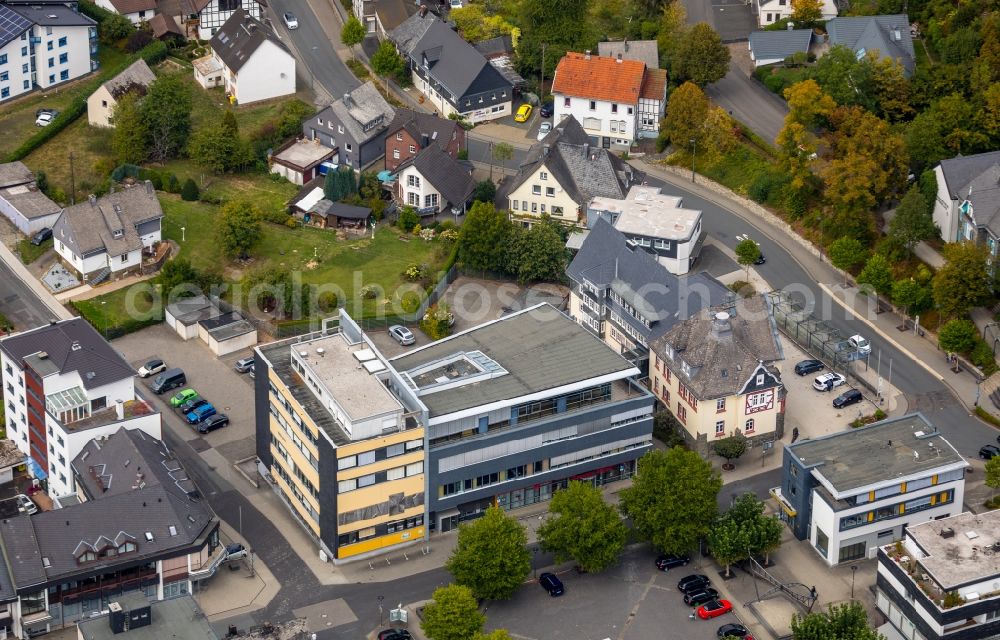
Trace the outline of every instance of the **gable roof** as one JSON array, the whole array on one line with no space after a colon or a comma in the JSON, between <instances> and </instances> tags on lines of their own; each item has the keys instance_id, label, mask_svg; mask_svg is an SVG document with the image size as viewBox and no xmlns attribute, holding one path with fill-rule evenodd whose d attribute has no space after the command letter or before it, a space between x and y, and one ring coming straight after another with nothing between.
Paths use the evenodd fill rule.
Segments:
<instances>
[{"instance_id":1,"label":"gable roof","mask_svg":"<svg viewBox=\"0 0 1000 640\"><path fill-rule=\"evenodd\" d=\"M146 90L156 77L143 59L139 59L113 78L102 85L116 99L132 90L138 90L140 95L144 95Z\"/></svg>"},{"instance_id":2,"label":"gable roof","mask_svg":"<svg viewBox=\"0 0 1000 640\"><path fill-rule=\"evenodd\" d=\"M624 235L604 219L599 219L586 236L581 247L566 271L568 277L578 283L588 281L600 288L609 288L639 312L650 324L649 328L637 321L631 321L632 315L623 309L618 309L618 315L649 341L663 334L676 324L702 309L728 301L734 296L731 291L707 273L701 272L682 277L672 274L651 254L629 243ZM600 300L601 304L618 307L614 301ZM581 295L591 295L586 290Z\"/></svg>"},{"instance_id":3,"label":"gable roof","mask_svg":"<svg viewBox=\"0 0 1000 640\"><path fill-rule=\"evenodd\" d=\"M135 13L146 10L152 10L156 8L157 4L156 0L110 0L111 4L119 14L125 15L131 13Z\"/></svg>"},{"instance_id":4,"label":"gable roof","mask_svg":"<svg viewBox=\"0 0 1000 640\"><path fill-rule=\"evenodd\" d=\"M170 34L179 36L183 36L183 32L172 17L161 13L152 17L148 22L153 34L157 38L162 38Z\"/></svg>"},{"instance_id":5,"label":"gable roof","mask_svg":"<svg viewBox=\"0 0 1000 640\"><path fill-rule=\"evenodd\" d=\"M4 163L0 164L0 188L27 184L35 182L35 176L28 167L18 160L14 162ZM1 10L3 5L0 5Z\"/></svg>"},{"instance_id":6,"label":"gable roof","mask_svg":"<svg viewBox=\"0 0 1000 640\"><path fill-rule=\"evenodd\" d=\"M665 99L667 82L667 71L662 69L651 69L647 68L644 75L640 91L640 97L649 99L653 99L662 101Z\"/></svg>"},{"instance_id":7,"label":"gable roof","mask_svg":"<svg viewBox=\"0 0 1000 640\"><path fill-rule=\"evenodd\" d=\"M277 36L272 30L240 8L233 13L217 31L210 41L211 48L231 71L239 71L255 52L264 42L269 41L290 56L292 56L288 48Z\"/></svg>"},{"instance_id":8,"label":"gable roof","mask_svg":"<svg viewBox=\"0 0 1000 640\"><path fill-rule=\"evenodd\" d=\"M511 35L503 35L497 37L484 40L478 42L473 45L476 50L488 58L495 56L505 56L513 53L513 47Z\"/></svg>"},{"instance_id":9,"label":"gable roof","mask_svg":"<svg viewBox=\"0 0 1000 640\"><path fill-rule=\"evenodd\" d=\"M645 40L633 41L624 40L624 41L598 42L598 56L616 58L620 54L625 60L634 60L644 63L647 69L659 69L658 45L656 40Z\"/></svg>"},{"instance_id":10,"label":"gable roof","mask_svg":"<svg viewBox=\"0 0 1000 640\"><path fill-rule=\"evenodd\" d=\"M405 0L374 0L374 12L382 29L387 32L391 31L401 24L408 18L419 10L419 4Z\"/></svg>"},{"instance_id":11,"label":"gable roof","mask_svg":"<svg viewBox=\"0 0 1000 640\"><path fill-rule=\"evenodd\" d=\"M808 51L814 32L810 29L796 29L794 30L768 31L755 31L750 33L749 46L756 60L784 59L795 53Z\"/></svg>"},{"instance_id":12,"label":"gable roof","mask_svg":"<svg viewBox=\"0 0 1000 640\"><path fill-rule=\"evenodd\" d=\"M430 113L420 112L405 108L396 109L395 116L388 126L386 133L391 136L401 129L406 131L411 137L419 143L425 134L430 141L438 143L442 148L447 147L456 131L460 126L457 121L442 118Z\"/></svg>"},{"instance_id":13,"label":"gable roof","mask_svg":"<svg viewBox=\"0 0 1000 640\"><path fill-rule=\"evenodd\" d=\"M915 55L908 18L905 14L849 17L838 17L826 22L830 45L844 45L857 53L878 50L882 57L887 57L899 61L908 73L912 73L915 67Z\"/></svg>"},{"instance_id":14,"label":"gable roof","mask_svg":"<svg viewBox=\"0 0 1000 640\"><path fill-rule=\"evenodd\" d=\"M395 115L395 110L382 96L371 80L355 88L314 116L337 122L344 126L346 133L358 144L369 140L384 131Z\"/></svg>"},{"instance_id":15,"label":"gable roof","mask_svg":"<svg viewBox=\"0 0 1000 640\"><path fill-rule=\"evenodd\" d=\"M47 355L45 359L50 365L49 370L62 373L78 372L84 387L88 389L96 388L113 382L133 377L135 372L119 353L83 318L73 318L8 336L0 340L0 348L12 359L18 362L43 352Z\"/></svg>"},{"instance_id":16,"label":"gable roof","mask_svg":"<svg viewBox=\"0 0 1000 640\"><path fill-rule=\"evenodd\" d=\"M5 4L0 4L0 47L4 46L10 42L18 38L32 26L32 21L28 19Z\"/></svg>"},{"instance_id":17,"label":"gable roof","mask_svg":"<svg viewBox=\"0 0 1000 640\"><path fill-rule=\"evenodd\" d=\"M418 12L407 19L388 34L389 38L397 47L403 55L409 56L413 50L437 19L434 15L428 12L422 13Z\"/></svg>"},{"instance_id":18,"label":"gable roof","mask_svg":"<svg viewBox=\"0 0 1000 640\"><path fill-rule=\"evenodd\" d=\"M645 70L644 62L570 52L561 59L556 68L552 86L552 93L612 102L634 104L638 102Z\"/></svg>"},{"instance_id":19,"label":"gable roof","mask_svg":"<svg viewBox=\"0 0 1000 640\"><path fill-rule=\"evenodd\" d=\"M1000 150L969 156L961 156L940 161L940 165L949 195L961 203L967 200L971 203L973 216L978 226L988 228L994 236L1000 236Z\"/></svg>"},{"instance_id":20,"label":"gable roof","mask_svg":"<svg viewBox=\"0 0 1000 640\"><path fill-rule=\"evenodd\" d=\"M145 183L111 193L99 198L92 196L86 200L63 210L53 227L53 234L76 255L81 256L102 251L114 256L141 249L142 244L136 228L142 223L163 218L163 210L149 181Z\"/></svg>"},{"instance_id":21,"label":"gable roof","mask_svg":"<svg viewBox=\"0 0 1000 640\"><path fill-rule=\"evenodd\" d=\"M769 364L784 358L769 300L765 296L757 295L749 298L739 298L732 302L706 309L679 323L651 343L652 349L699 399L708 399L728 396L741 393L762 364ZM680 361L688 365L690 374L686 374L679 365ZM769 371L776 382L781 382L775 371ZM671 347L673 358L668 354L667 345Z\"/></svg>"},{"instance_id":22,"label":"gable roof","mask_svg":"<svg viewBox=\"0 0 1000 640\"><path fill-rule=\"evenodd\" d=\"M471 171L447 154L437 145L431 145L421 151L414 157L405 161L398 166L394 173L398 174L411 165L438 191L446 201L454 206L460 206L468 200L475 188L475 182L471 175Z\"/></svg>"}]
</instances>

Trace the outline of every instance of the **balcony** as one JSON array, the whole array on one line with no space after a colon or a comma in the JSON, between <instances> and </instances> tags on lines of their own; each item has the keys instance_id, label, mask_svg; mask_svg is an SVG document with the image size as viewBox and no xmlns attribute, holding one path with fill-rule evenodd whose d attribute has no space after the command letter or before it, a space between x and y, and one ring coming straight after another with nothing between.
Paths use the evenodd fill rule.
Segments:
<instances>
[{"instance_id":1,"label":"balcony","mask_svg":"<svg viewBox=\"0 0 1000 640\"><path fill-rule=\"evenodd\" d=\"M889 559L888 569L893 576L905 584L907 580L917 587L925 598L925 605L932 603L938 612L943 612L970 604L977 604L983 601L1000 596L1000 590L982 593L974 601L968 601L955 591L947 592L925 570L919 560L910 556L901 542L879 548L879 553Z\"/></svg>"}]
</instances>

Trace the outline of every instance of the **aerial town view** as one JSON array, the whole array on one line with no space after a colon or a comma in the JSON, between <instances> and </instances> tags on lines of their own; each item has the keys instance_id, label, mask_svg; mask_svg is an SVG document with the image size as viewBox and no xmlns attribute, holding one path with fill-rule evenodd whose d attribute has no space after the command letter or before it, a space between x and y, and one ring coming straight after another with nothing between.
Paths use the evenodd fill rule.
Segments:
<instances>
[{"instance_id":1,"label":"aerial town view","mask_svg":"<svg viewBox=\"0 0 1000 640\"><path fill-rule=\"evenodd\" d=\"M1000 0L0 0L0 639L150 640L1000 640Z\"/></svg>"}]
</instances>

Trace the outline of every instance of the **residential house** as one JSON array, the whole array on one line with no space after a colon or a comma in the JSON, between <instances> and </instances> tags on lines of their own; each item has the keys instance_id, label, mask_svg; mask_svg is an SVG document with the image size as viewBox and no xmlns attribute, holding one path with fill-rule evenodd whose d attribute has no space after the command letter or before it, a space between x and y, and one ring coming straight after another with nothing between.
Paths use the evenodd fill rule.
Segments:
<instances>
[{"instance_id":1,"label":"residential house","mask_svg":"<svg viewBox=\"0 0 1000 640\"><path fill-rule=\"evenodd\" d=\"M988 248L991 256L996 257L1000 238L1000 150L968 156L959 156L941 161L934 169L937 185L937 194L932 216L944 242L956 242L966 240L984 243Z\"/></svg>"},{"instance_id":2,"label":"residential house","mask_svg":"<svg viewBox=\"0 0 1000 640\"><path fill-rule=\"evenodd\" d=\"M158 14L149 19L148 24L154 38L166 41L170 40L177 41L183 40L185 36L174 17Z\"/></svg>"},{"instance_id":3,"label":"residential house","mask_svg":"<svg viewBox=\"0 0 1000 640\"><path fill-rule=\"evenodd\" d=\"M875 602L877 608L887 622L877 630L886 638L941 640L952 639L985 640L1000 634L1000 594L996 588L1000 580L1000 509L976 513L966 512L910 525L904 529L901 545L882 544L878 550Z\"/></svg>"},{"instance_id":4,"label":"residential house","mask_svg":"<svg viewBox=\"0 0 1000 640\"><path fill-rule=\"evenodd\" d=\"M598 218L565 272L571 282L569 308L571 316L644 371L648 369L650 344L678 323L706 308L732 300L733 293L707 273L699 273L680 278L669 272L652 254L642 250L604 219Z\"/></svg>"},{"instance_id":5,"label":"residential house","mask_svg":"<svg viewBox=\"0 0 1000 640\"><path fill-rule=\"evenodd\" d=\"M599 196L592 199L587 207L587 227L592 228L599 217L607 220L635 246L652 254L667 270L676 275L686 274L699 255L706 235L702 228L702 211L683 208L683 197L662 194L660 188L637 185L630 188L625 199L608 198Z\"/></svg>"},{"instance_id":6,"label":"residential house","mask_svg":"<svg viewBox=\"0 0 1000 640\"><path fill-rule=\"evenodd\" d=\"M97 23L67 4L19 4L14 5L0 4L0 24L4 25L0 33L0 103L36 89L46 89L85 76L98 68L97 53Z\"/></svg>"},{"instance_id":7,"label":"residential house","mask_svg":"<svg viewBox=\"0 0 1000 640\"><path fill-rule=\"evenodd\" d=\"M788 58L796 54L808 54L813 37L813 29L795 29L791 30L771 31L754 31L750 33L749 42L750 57L756 67L774 64L782 63Z\"/></svg>"},{"instance_id":8,"label":"residential house","mask_svg":"<svg viewBox=\"0 0 1000 640\"><path fill-rule=\"evenodd\" d=\"M637 459L651 449L653 397L634 380L641 372L555 308L542 303L387 359L355 322L341 310L338 326L301 338L258 347L256 368L257 452L292 510L335 562L374 555L426 540L431 528L443 533L482 515L490 504L512 509L550 499L552 494L574 478L601 485L632 476Z\"/></svg>"},{"instance_id":9,"label":"residential house","mask_svg":"<svg viewBox=\"0 0 1000 640\"><path fill-rule=\"evenodd\" d=\"M410 0L371 0L374 22L374 33L381 39L387 39L393 30L419 11L421 4ZM371 29L371 21L368 19L368 28Z\"/></svg>"},{"instance_id":10,"label":"residential house","mask_svg":"<svg viewBox=\"0 0 1000 640\"><path fill-rule=\"evenodd\" d=\"M383 155L385 138L389 124L395 116L395 112L371 81L355 88L304 122L302 126L303 136L311 140L317 140L326 147L339 150L334 161L349 166L358 171L370 165Z\"/></svg>"},{"instance_id":11,"label":"residential house","mask_svg":"<svg viewBox=\"0 0 1000 640\"><path fill-rule=\"evenodd\" d=\"M436 144L447 154L457 161L459 152L466 148L466 131L456 121L442 118L422 112L402 108L397 110L385 133L385 168L391 171L396 169L401 163L414 157L431 143Z\"/></svg>"},{"instance_id":12,"label":"residential house","mask_svg":"<svg viewBox=\"0 0 1000 640\"><path fill-rule=\"evenodd\" d=\"M111 276L119 277L142 268L142 252L151 250L161 239L161 223L163 212L151 183L147 182L99 197L91 196L86 200L63 210L53 227L55 251L73 269L82 275L84 280L96 284Z\"/></svg>"},{"instance_id":13,"label":"residential house","mask_svg":"<svg viewBox=\"0 0 1000 640\"><path fill-rule=\"evenodd\" d=\"M30 459L28 467L33 477L45 483L50 494L56 497L76 494L75 480L70 464L89 442L116 432L121 428L139 430L158 440L161 436L160 414L137 395L135 389L135 372L116 350L83 318L74 318L5 337L0 340L0 356L6 403L6 433Z\"/></svg>"},{"instance_id":14,"label":"residential house","mask_svg":"<svg viewBox=\"0 0 1000 640\"><path fill-rule=\"evenodd\" d=\"M554 103L553 122L557 123L571 116L580 122L594 146L617 149L630 147L637 138L656 137L666 104L666 71L648 67L642 61L627 59L621 54L615 57L594 56L588 51L584 53L567 53L557 65L553 79L552 88Z\"/></svg>"},{"instance_id":15,"label":"residential house","mask_svg":"<svg viewBox=\"0 0 1000 640\"><path fill-rule=\"evenodd\" d=\"M334 157L338 152L337 148L330 148L323 145L317 138L292 140L279 146L269 157L271 168L271 173L281 175L294 184L302 185L336 167Z\"/></svg>"},{"instance_id":16,"label":"residential house","mask_svg":"<svg viewBox=\"0 0 1000 640\"><path fill-rule=\"evenodd\" d=\"M129 93L134 93L140 97L145 95L150 85L155 81L156 77L143 59L139 59L128 67L121 73L103 84L92 94L87 98L88 121L91 126L113 127L111 120L114 110L120 98Z\"/></svg>"},{"instance_id":17,"label":"residential house","mask_svg":"<svg viewBox=\"0 0 1000 640\"><path fill-rule=\"evenodd\" d=\"M480 53L438 17L421 7L420 11L409 18L390 33L389 37L396 45L411 71L414 85L444 118L454 113L473 124L512 115L513 83L505 77Z\"/></svg>"},{"instance_id":18,"label":"residential house","mask_svg":"<svg viewBox=\"0 0 1000 640\"><path fill-rule=\"evenodd\" d=\"M207 617L192 596L182 596L151 603L144 598L138 600L133 596L123 596L114 600L109 606L114 612L96 618L80 621L78 627L78 640L147 640L157 640L168 637L172 640L220 640Z\"/></svg>"},{"instance_id":19,"label":"residential house","mask_svg":"<svg viewBox=\"0 0 1000 640\"><path fill-rule=\"evenodd\" d=\"M79 621L91 619L112 601L127 602L126 610L139 609L142 603L192 594L193 583L212 577L228 555L219 535L219 520L191 483L179 462L159 441L121 429L99 443L94 441L74 461L74 468L89 494L88 499L62 508L0 521L0 543L12 593L18 598L11 608L14 636L25 638L73 626Z\"/></svg>"},{"instance_id":20,"label":"residential house","mask_svg":"<svg viewBox=\"0 0 1000 640\"><path fill-rule=\"evenodd\" d=\"M871 52L878 51L880 58L889 58L901 64L906 75L912 74L915 69L915 54L908 17L904 14L846 17L837 17L826 23L829 46L841 45L850 48L860 59Z\"/></svg>"},{"instance_id":21,"label":"residential house","mask_svg":"<svg viewBox=\"0 0 1000 640\"><path fill-rule=\"evenodd\" d=\"M11 221L18 230L29 236L46 227L52 227L61 212L61 208L38 189L34 174L20 161L0 164L0 212Z\"/></svg>"},{"instance_id":22,"label":"residential house","mask_svg":"<svg viewBox=\"0 0 1000 640\"><path fill-rule=\"evenodd\" d=\"M616 59L620 56L624 59L642 62L649 69L656 69L660 68L659 61L658 45L656 40L646 40L632 41L625 40L621 41L603 41L598 43L598 56Z\"/></svg>"},{"instance_id":23,"label":"residential house","mask_svg":"<svg viewBox=\"0 0 1000 640\"><path fill-rule=\"evenodd\" d=\"M758 27L763 28L781 20L790 18L794 9L792 0L752 0L752 11L757 16ZM838 11L836 0L821 0L821 20L826 21L836 18Z\"/></svg>"},{"instance_id":24,"label":"residential house","mask_svg":"<svg viewBox=\"0 0 1000 640\"><path fill-rule=\"evenodd\" d=\"M593 145L588 135L574 117L570 116L561 121L557 120L553 130L540 142L532 146L523 162L502 195L507 200L512 219L526 226L536 223L541 216L548 215L554 220L571 225L582 225L585 221L584 212L588 203L596 197L624 199L632 186L642 181L630 166L608 150Z\"/></svg>"},{"instance_id":25,"label":"residential house","mask_svg":"<svg viewBox=\"0 0 1000 640\"><path fill-rule=\"evenodd\" d=\"M264 9L268 4L263 0L182 0L190 3L193 10L190 14L198 16L198 39L208 39L214 37L230 18L240 11L257 21L262 21L265 17ZM272 52L267 56L274 56Z\"/></svg>"},{"instance_id":26,"label":"residential house","mask_svg":"<svg viewBox=\"0 0 1000 640\"><path fill-rule=\"evenodd\" d=\"M14 481L14 471L16 467L23 467L25 459L24 453L20 450L15 442L6 438L0 439L0 484L6 484Z\"/></svg>"},{"instance_id":27,"label":"residential house","mask_svg":"<svg viewBox=\"0 0 1000 640\"><path fill-rule=\"evenodd\" d=\"M460 163L447 154L437 145L429 145L414 157L399 164L394 171L397 187L396 196L402 204L414 207L422 214L433 214L450 211L456 215L463 214L475 188L471 167Z\"/></svg>"},{"instance_id":28,"label":"residential house","mask_svg":"<svg viewBox=\"0 0 1000 640\"><path fill-rule=\"evenodd\" d=\"M157 0L97 0L96 5L108 11L124 16L137 26L144 22L148 22L156 14Z\"/></svg>"},{"instance_id":29,"label":"residential house","mask_svg":"<svg viewBox=\"0 0 1000 640\"><path fill-rule=\"evenodd\" d=\"M239 7L216 31L210 42L211 54L194 61L194 78L205 88L223 86L233 102L245 104L296 93L295 72L296 60L288 48L269 27ZM218 3L224 0L211 0Z\"/></svg>"},{"instance_id":30,"label":"residential house","mask_svg":"<svg viewBox=\"0 0 1000 640\"><path fill-rule=\"evenodd\" d=\"M784 433L785 389L776 364L783 359L783 351L769 300L763 295L743 298L701 311L682 321L651 342L649 374L653 391L682 426L681 433L692 448L705 455L709 455L713 441L740 433L756 443L779 441Z\"/></svg>"},{"instance_id":31,"label":"residential house","mask_svg":"<svg viewBox=\"0 0 1000 640\"><path fill-rule=\"evenodd\" d=\"M877 556L878 548L903 538L906 531L918 524L951 516L962 511L967 462L924 415L917 413L888 419L868 426L792 443L784 447L781 488L772 490L781 508L782 516L798 540L807 540L829 566Z\"/></svg>"},{"instance_id":32,"label":"residential house","mask_svg":"<svg viewBox=\"0 0 1000 640\"><path fill-rule=\"evenodd\" d=\"M474 48L486 58L502 76L512 83L516 91L524 89L527 84L523 77L518 74L515 68L515 54L512 37L508 34L474 43Z\"/></svg>"}]
</instances>

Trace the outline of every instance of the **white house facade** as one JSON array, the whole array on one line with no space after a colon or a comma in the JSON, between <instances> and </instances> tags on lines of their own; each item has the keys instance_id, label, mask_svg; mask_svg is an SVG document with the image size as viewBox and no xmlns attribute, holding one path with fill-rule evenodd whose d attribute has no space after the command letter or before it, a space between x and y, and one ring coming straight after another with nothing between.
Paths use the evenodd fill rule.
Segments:
<instances>
[{"instance_id":1,"label":"white house facade","mask_svg":"<svg viewBox=\"0 0 1000 640\"><path fill-rule=\"evenodd\" d=\"M793 0L752 0L753 11L757 15L758 26L762 28L786 18L790 18L793 11ZM834 0L821 0L822 21L826 21L837 17L838 11Z\"/></svg>"},{"instance_id":2,"label":"white house facade","mask_svg":"<svg viewBox=\"0 0 1000 640\"><path fill-rule=\"evenodd\" d=\"M287 47L269 27L241 9L237 9L225 23L217 29L210 43L212 54L194 61L196 80L205 87L217 86L220 76L227 93L236 103L245 104L296 93L295 71L296 62Z\"/></svg>"}]
</instances>

